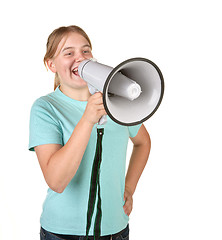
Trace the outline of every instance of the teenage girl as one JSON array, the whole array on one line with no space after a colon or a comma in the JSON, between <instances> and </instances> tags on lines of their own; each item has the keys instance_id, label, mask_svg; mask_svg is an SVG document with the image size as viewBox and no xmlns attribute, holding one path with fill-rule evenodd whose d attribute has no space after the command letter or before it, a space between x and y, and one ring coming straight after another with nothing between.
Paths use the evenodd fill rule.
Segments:
<instances>
[{"instance_id":1,"label":"teenage girl","mask_svg":"<svg viewBox=\"0 0 222 240\"><path fill-rule=\"evenodd\" d=\"M79 26L69 26L56 29L48 36L46 53L44 59L44 63L55 75L54 91L48 95L38 98L32 106L30 118L30 131L29 150L35 151L46 182L49 187L40 220L41 226L40 236L42 240L73 239L85 240L91 172L96 149L97 134L96 130L99 119L106 114L103 104L102 93L98 92L91 96L85 81L79 77L77 69L80 62L93 57L91 41L85 32ZM107 116L107 122L104 126L102 161L100 169L100 187L102 216L101 225L101 239L129 240L129 216L133 207L133 197L138 181L147 162L150 150L150 138L144 124L128 127L117 124ZM133 149L127 173L125 177L126 152L129 137L133 144ZM89 239L94 239L93 223L96 217L94 212L92 219L92 225L89 231Z\"/></svg>"}]
</instances>

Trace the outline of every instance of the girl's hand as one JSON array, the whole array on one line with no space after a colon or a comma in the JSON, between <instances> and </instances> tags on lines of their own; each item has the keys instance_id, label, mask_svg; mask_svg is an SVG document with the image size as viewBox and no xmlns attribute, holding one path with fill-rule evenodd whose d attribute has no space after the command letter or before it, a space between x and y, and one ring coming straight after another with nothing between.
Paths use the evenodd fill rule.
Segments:
<instances>
[{"instance_id":1,"label":"girl's hand","mask_svg":"<svg viewBox=\"0 0 222 240\"><path fill-rule=\"evenodd\" d=\"M133 199L132 195L129 190L128 191L125 187L124 198L125 203L123 207L125 214L129 216L132 210L133 206Z\"/></svg>"},{"instance_id":2,"label":"girl's hand","mask_svg":"<svg viewBox=\"0 0 222 240\"><path fill-rule=\"evenodd\" d=\"M89 123L93 125L96 124L103 115L107 115L107 114L104 108L103 101L102 93L100 92L98 92L89 97L87 105L84 113L82 117L85 120Z\"/></svg>"}]
</instances>

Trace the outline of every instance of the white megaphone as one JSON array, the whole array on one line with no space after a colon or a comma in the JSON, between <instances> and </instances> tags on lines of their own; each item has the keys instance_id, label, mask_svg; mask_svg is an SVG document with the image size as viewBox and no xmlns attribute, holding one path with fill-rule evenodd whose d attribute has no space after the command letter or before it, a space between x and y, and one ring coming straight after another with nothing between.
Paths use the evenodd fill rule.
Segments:
<instances>
[{"instance_id":1,"label":"white megaphone","mask_svg":"<svg viewBox=\"0 0 222 240\"><path fill-rule=\"evenodd\" d=\"M100 63L93 59L85 60L81 62L78 68L79 76L88 83L89 90L91 94L99 91L103 93L103 103L108 116L114 121L119 124L127 126L131 126L139 124L145 121L153 115L158 108L162 100L164 91L164 82L162 74L156 64L149 60L144 58L134 58L124 61L114 68L113 68ZM103 116L99 122L100 125L106 123L106 116Z\"/></svg>"}]
</instances>

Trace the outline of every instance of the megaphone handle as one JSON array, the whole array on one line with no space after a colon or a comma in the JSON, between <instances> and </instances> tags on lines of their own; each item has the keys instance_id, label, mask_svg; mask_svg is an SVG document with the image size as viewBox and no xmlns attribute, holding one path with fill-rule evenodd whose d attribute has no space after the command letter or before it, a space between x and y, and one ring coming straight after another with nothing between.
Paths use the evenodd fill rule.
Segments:
<instances>
[{"instance_id":1,"label":"megaphone handle","mask_svg":"<svg viewBox=\"0 0 222 240\"><path fill-rule=\"evenodd\" d=\"M102 125L106 124L107 120L107 116L105 115L103 115L100 119L98 123L98 125Z\"/></svg>"},{"instance_id":2,"label":"megaphone handle","mask_svg":"<svg viewBox=\"0 0 222 240\"><path fill-rule=\"evenodd\" d=\"M92 95L95 94L97 92L99 92L97 89L88 83L88 85L87 83L89 91Z\"/></svg>"}]
</instances>

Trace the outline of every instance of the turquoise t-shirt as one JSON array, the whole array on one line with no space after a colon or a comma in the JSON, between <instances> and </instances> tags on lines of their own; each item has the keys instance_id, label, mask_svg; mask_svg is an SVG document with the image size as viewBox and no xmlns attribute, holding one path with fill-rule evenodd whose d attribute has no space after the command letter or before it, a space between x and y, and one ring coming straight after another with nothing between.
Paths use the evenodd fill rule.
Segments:
<instances>
[{"instance_id":1,"label":"turquoise t-shirt","mask_svg":"<svg viewBox=\"0 0 222 240\"><path fill-rule=\"evenodd\" d=\"M128 127L117 124L107 116L107 122L104 127L102 158L100 177L102 212L101 236L117 233L127 226L129 219L123 210L124 200L126 153L129 137L135 137L141 125L132 126ZM43 209L40 220L41 226L48 231L61 234L85 235L86 231L86 222L91 174L92 167L95 153L97 137L96 125L94 125L91 135L80 165L75 175L68 185L62 193L57 193L49 188L43 205ZM87 101L78 101L70 98L61 92L59 86L55 91L36 100L32 106L30 118L30 127L29 150L34 151L34 147L43 144L58 144L65 145L83 114L87 105ZM93 231L96 209L95 207L89 235L93 235Z\"/></svg>"}]
</instances>

